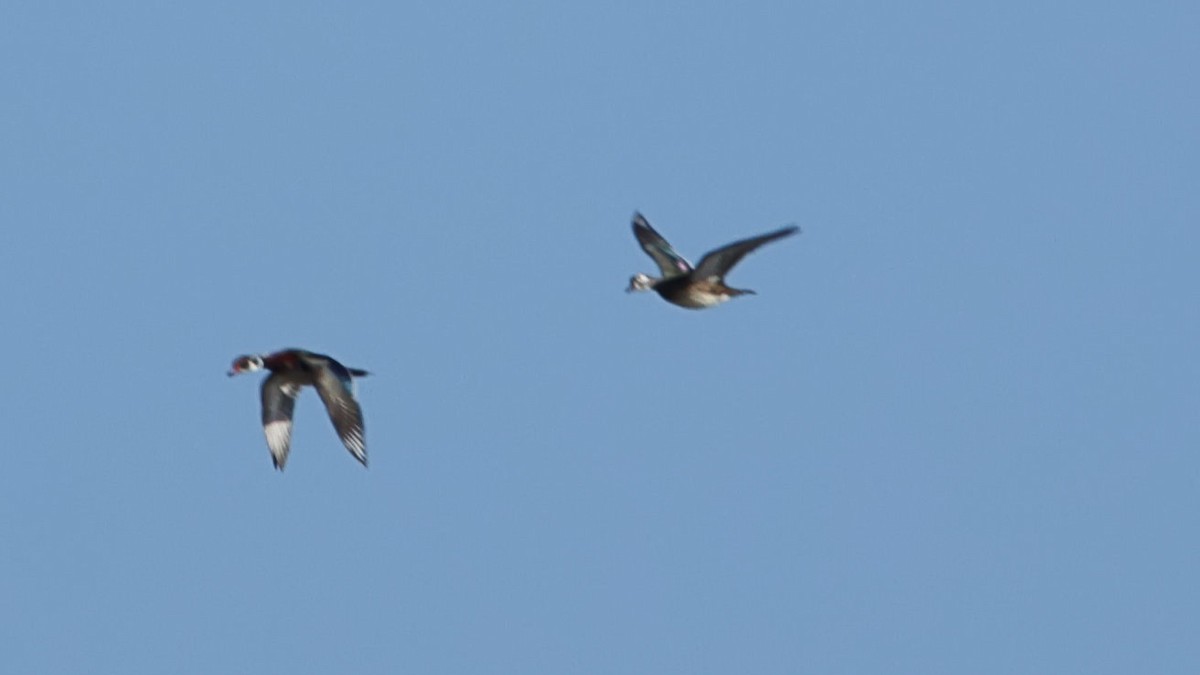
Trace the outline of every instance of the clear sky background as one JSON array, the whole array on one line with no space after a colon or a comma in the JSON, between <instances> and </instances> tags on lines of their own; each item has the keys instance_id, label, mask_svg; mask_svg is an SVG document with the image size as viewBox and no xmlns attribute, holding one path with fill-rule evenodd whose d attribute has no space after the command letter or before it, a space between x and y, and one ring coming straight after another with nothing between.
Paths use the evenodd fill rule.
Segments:
<instances>
[{"instance_id":1,"label":"clear sky background","mask_svg":"<svg viewBox=\"0 0 1200 675\"><path fill-rule=\"evenodd\" d=\"M7 673L1200 673L1200 357L1200 68L1200 6L1188 2L802 3L239 3L7 3L0 13L0 291L5 372L0 498L0 671ZM288 471L273 472L259 424L258 377L225 378L232 357L295 345L374 372L359 384L372 466L364 471L339 444L314 392L301 395ZM699 313L622 292L631 273L655 270L629 233L637 209L690 258L739 238L795 222L805 233L754 253L729 278L760 294Z\"/></svg>"}]
</instances>

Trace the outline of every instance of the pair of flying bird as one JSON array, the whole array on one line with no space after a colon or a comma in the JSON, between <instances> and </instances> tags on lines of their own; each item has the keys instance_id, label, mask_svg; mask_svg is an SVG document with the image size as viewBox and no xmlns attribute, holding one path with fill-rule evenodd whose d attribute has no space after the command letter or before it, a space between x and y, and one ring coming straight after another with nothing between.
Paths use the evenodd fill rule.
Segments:
<instances>
[{"instance_id":1,"label":"pair of flying bird","mask_svg":"<svg viewBox=\"0 0 1200 675\"><path fill-rule=\"evenodd\" d=\"M263 429L275 468L283 471L289 453L295 400L304 386L312 386L317 390L337 433L347 450L366 467L367 461L362 410L354 395L353 378L368 376L368 371L346 367L331 357L299 349L288 349L265 355L244 355L234 360L229 376L266 369L272 372L262 383L261 394ZM648 222L640 213L635 213L632 225L634 234L642 248L657 264L662 275L658 279L639 272L631 278L627 292L655 290L665 301L690 309L702 309L720 304L736 296L755 293L751 290L731 288L724 283L724 276L747 254L768 243L795 234L800 228L791 226L729 244L705 254L695 266L677 252Z\"/></svg>"}]
</instances>

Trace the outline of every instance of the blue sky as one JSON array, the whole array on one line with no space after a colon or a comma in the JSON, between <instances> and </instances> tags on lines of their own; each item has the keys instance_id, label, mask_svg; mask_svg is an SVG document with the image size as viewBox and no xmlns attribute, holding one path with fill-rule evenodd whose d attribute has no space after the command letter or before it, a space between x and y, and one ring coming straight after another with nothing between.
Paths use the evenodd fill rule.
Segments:
<instances>
[{"instance_id":1,"label":"blue sky","mask_svg":"<svg viewBox=\"0 0 1200 675\"><path fill-rule=\"evenodd\" d=\"M7 358L0 502L0 670L5 672L238 673L1195 673L1200 666L1198 320L1200 180L1199 11L1193 3L565 3L207 3L192 6L116 3L9 3L0 13L0 281ZM314 392L301 396L288 472L273 472L258 422L256 377L224 377L233 356L294 346L321 351L375 374L359 384L372 466L365 471L340 446ZM654 270L628 230L636 208L691 258L731 240L795 222L805 233L754 253L729 279L760 294L700 313L622 292L631 273Z\"/></svg>"}]
</instances>

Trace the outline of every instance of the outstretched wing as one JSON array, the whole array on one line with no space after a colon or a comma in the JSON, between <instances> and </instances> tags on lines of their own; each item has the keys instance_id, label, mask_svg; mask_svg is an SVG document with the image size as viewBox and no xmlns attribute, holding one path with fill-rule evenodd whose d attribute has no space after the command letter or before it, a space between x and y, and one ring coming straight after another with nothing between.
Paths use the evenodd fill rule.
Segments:
<instances>
[{"instance_id":1,"label":"outstretched wing","mask_svg":"<svg viewBox=\"0 0 1200 675\"><path fill-rule=\"evenodd\" d=\"M664 278L682 275L692 271L693 267L689 261L675 251L666 239L654 230L643 216L639 213L635 213L633 218L632 225L635 236L642 248L657 264Z\"/></svg>"},{"instance_id":2,"label":"outstretched wing","mask_svg":"<svg viewBox=\"0 0 1200 675\"><path fill-rule=\"evenodd\" d=\"M337 433L347 450L366 467L367 463L363 417L360 406L353 396L352 376L346 368L333 359L329 359L314 370L314 385L324 404Z\"/></svg>"},{"instance_id":3,"label":"outstretched wing","mask_svg":"<svg viewBox=\"0 0 1200 675\"><path fill-rule=\"evenodd\" d=\"M261 388L262 414L263 429L275 468L283 471L288 457L293 423L293 413L295 401L301 389L300 385L290 381L285 375L274 373L263 381Z\"/></svg>"},{"instance_id":4,"label":"outstretched wing","mask_svg":"<svg viewBox=\"0 0 1200 675\"><path fill-rule=\"evenodd\" d=\"M737 241L707 253L700 261L696 268L695 277L703 279L709 279L713 277L721 278L745 256L759 247L776 240L792 235L800 230L795 226L789 226L769 233Z\"/></svg>"}]
</instances>

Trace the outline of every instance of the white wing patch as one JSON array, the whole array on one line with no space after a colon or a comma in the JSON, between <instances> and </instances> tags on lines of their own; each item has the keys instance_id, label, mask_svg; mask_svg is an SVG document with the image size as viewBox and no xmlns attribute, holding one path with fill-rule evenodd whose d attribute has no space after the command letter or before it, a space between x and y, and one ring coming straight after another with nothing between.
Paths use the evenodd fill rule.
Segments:
<instances>
[{"instance_id":1,"label":"white wing patch","mask_svg":"<svg viewBox=\"0 0 1200 675\"><path fill-rule=\"evenodd\" d=\"M692 289L682 299L679 303L683 306L698 309L712 307L723 303L731 299L731 296L724 294L708 292L708 291Z\"/></svg>"},{"instance_id":2,"label":"white wing patch","mask_svg":"<svg viewBox=\"0 0 1200 675\"><path fill-rule=\"evenodd\" d=\"M352 426L342 440L346 448L362 463L366 464L365 442L363 431L359 426ZM356 406L351 403L344 401L339 402L340 407L353 417L357 414Z\"/></svg>"},{"instance_id":3,"label":"white wing patch","mask_svg":"<svg viewBox=\"0 0 1200 675\"><path fill-rule=\"evenodd\" d=\"M270 450L277 466L282 467L286 461L290 445L292 426L290 421L277 420L271 422L264 426L264 433Z\"/></svg>"},{"instance_id":4,"label":"white wing patch","mask_svg":"<svg viewBox=\"0 0 1200 675\"><path fill-rule=\"evenodd\" d=\"M365 463L366 459L365 448L365 441L360 433L357 429L353 429L342 439L344 444L351 453L361 462Z\"/></svg>"}]
</instances>

